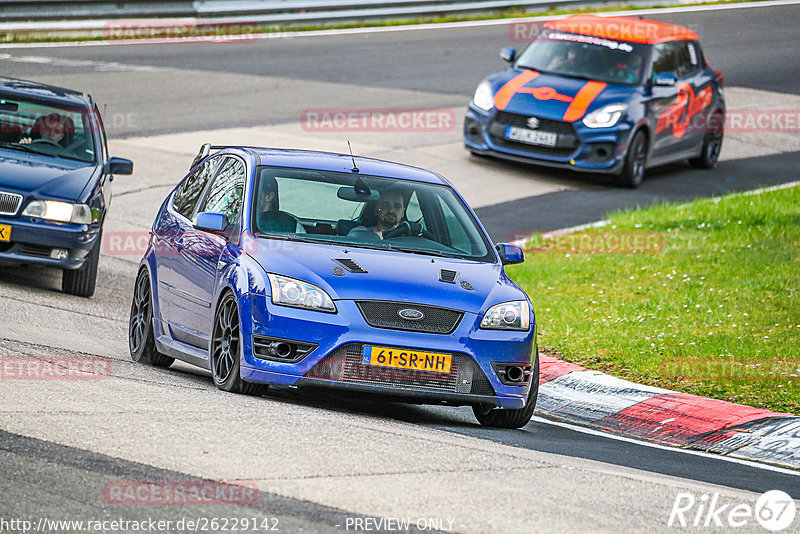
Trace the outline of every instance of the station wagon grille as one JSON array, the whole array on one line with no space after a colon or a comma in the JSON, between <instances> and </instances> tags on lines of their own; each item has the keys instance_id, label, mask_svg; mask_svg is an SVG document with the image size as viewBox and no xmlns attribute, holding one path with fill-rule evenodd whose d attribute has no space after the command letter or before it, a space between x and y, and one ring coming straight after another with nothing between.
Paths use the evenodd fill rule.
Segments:
<instances>
[{"instance_id":1,"label":"station wagon grille","mask_svg":"<svg viewBox=\"0 0 800 534\"><path fill-rule=\"evenodd\" d=\"M474 360L465 354L456 353L452 355L451 368L450 373L440 373L362 364L363 343L349 343L338 348L306 373L305 377L330 380L342 382L390 386L404 389L423 390L482 395L495 395L494 391L486 376Z\"/></svg>"},{"instance_id":2,"label":"station wagon grille","mask_svg":"<svg viewBox=\"0 0 800 534\"><path fill-rule=\"evenodd\" d=\"M0 214L5 215L15 215L22 201L22 196L17 194L0 191Z\"/></svg>"},{"instance_id":3,"label":"station wagon grille","mask_svg":"<svg viewBox=\"0 0 800 534\"><path fill-rule=\"evenodd\" d=\"M367 323L372 327L440 334L449 334L454 331L462 318L463 312L446 308L403 302L362 300L356 302ZM409 310L420 312L421 318L414 320L406 318L400 313ZM406 316L415 315L420 314L406 314Z\"/></svg>"}]
</instances>

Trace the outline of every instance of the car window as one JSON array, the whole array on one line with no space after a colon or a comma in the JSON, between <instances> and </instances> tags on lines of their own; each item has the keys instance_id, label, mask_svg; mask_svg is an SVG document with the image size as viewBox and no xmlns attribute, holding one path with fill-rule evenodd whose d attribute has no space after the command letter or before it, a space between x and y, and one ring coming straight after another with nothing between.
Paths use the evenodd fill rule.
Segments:
<instances>
[{"instance_id":1,"label":"car window","mask_svg":"<svg viewBox=\"0 0 800 534\"><path fill-rule=\"evenodd\" d=\"M669 73L678 76L677 56L675 48L672 43L660 43L653 46L653 55L652 66L653 80L658 74Z\"/></svg>"},{"instance_id":2,"label":"car window","mask_svg":"<svg viewBox=\"0 0 800 534\"><path fill-rule=\"evenodd\" d=\"M95 146L93 135L93 125L88 108L48 100L28 99L15 94L0 94L0 146L5 149L26 151L91 163L95 163L98 151Z\"/></svg>"},{"instance_id":3,"label":"car window","mask_svg":"<svg viewBox=\"0 0 800 534\"><path fill-rule=\"evenodd\" d=\"M439 198L445 222L450 239L450 245L454 248L464 252L470 252L472 247L469 237L464 228L463 224L443 199Z\"/></svg>"},{"instance_id":4,"label":"car window","mask_svg":"<svg viewBox=\"0 0 800 534\"><path fill-rule=\"evenodd\" d=\"M215 177L198 212L208 212L221 213L227 216L229 222L236 222L241 209L246 176L244 163L240 159L233 157L227 157Z\"/></svg>"},{"instance_id":5,"label":"car window","mask_svg":"<svg viewBox=\"0 0 800 534\"><path fill-rule=\"evenodd\" d=\"M694 74L699 68L699 60L696 46L691 42L684 41L675 43L677 54L678 68L679 76L683 77Z\"/></svg>"},{"instance_id":6,"label":"car window","mask_svg":"<svg viewBox=\"0 0 800 534\"><path fill-rule=\"evenodd\" d=\"M198 201L214 171L219 163L221 158L215 157L207 160L201 165L181 183L176 192L173 199L173 209L187 218L191 219Z\"/></svg>"},{"instance_id":7,"label":"car window","mask_svg":"<svg viewBox=\"0 0 800 534\"><path fill-rule=\"evenodd\" d=\"M257 168L250 227L259 235L278 235L290 239L299 239L408 252L450 256L483 261L496 261L490 242L458 195L446 185L351 173L261 166ZM306 231L299 235L294 220L300 220ZM269 227L259 221L271 220ZM377 209L384 204L393 207Z\"/></svg>"},{"instance_id":8,"label":"car window","mask_svg":"<svg viewBox=\"0 0 800 534\"><path fill-rule=\"evenodd\" d=\"M622 85L638 85L641 81L645 60L649 51L646 45L608 39L599 39L594 37L546 29L520 55L516 63L517 67L582 79L587 79Z\"/></svg>"}]
</instances>

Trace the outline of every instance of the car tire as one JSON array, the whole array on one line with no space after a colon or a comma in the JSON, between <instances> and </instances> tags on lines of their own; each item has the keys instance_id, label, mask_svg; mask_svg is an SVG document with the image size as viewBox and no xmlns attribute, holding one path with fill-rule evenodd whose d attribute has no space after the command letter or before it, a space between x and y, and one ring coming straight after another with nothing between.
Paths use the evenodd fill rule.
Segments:
<instances>
[{"instance_id":1,"label":"car tire","mask_svg":"<svg viewBox=\"0 0 800 534\"><path fill-rule=\"evenodd\" d=\"M708 123L708 127L709 131L704 135L702 149L699 156L689 160L690 165L696 168L709 169L713 168L716 164L718 160L722 145L724 133L724 113L720 111L716 111L711 117Z\"/></svg>"},{"instance_id":2,"label":"car tire","mask_svg":"<svg viewBox=\"0 0 800 534\"><path fill-rule=\"evenodd\" d=\"M616 177L616 181L619 186L630 188L635 188L639 186L643 179L647 156L647 135L641 129L635 133L624 159L624 163L621 173Z\"/></svg>"},{"instance_id":3,"label":"car tire","mask_svg":"<svg viewBox=\"0 0 800 534\"><path fill-rule=\"evenodd\" d=\"M210 351L210 363L213 381L217 388L224 391L249 395L261 395L269 388L266 384L247 382L241 379L240 371L242 344L238 307L238 303L233 294L229 292L220 300L214 319Z\"/></svg>"},{"instance_id":4,"label":"car tire","mask_svg":"<svg viewBox=\"0 0 800 534\"><path fill-rule=\"evenodd\" d=\"M102 230L98 236L97 241L88 255L82 267L73 270L65 269L62 275L62 291L66 293L82 297L90 297L94 295L96 287L96 283L99 260L102 238Z\"/></svg>"},{"instance_id":5,"label":"car tire","mask_svg":"<svg viewBox=\"0 0 800 534\"><path fill-rule=\"evenodd\" d=\"M536 359L531 377L531 387L525 407L517 409L504 409L493 407L486 407L479 405L473 406L473 412L477 420L482 426L511 429L521 428L528 424L534 412L538 396L539 384L539 360L538 353Z\"/></svg>"},{"instance_id":6,"label":"car tire","mask_svg":"<svg viewBox=\"0 0 800 534\"><path fill-rule=\"evenodd\" d=\"M128 334L129 342L129 350L133 361L144 364L162 368L167 368L174 362L174 358L159 353L155 343L153 325L153 303L150 279L147 269L142 269L137 277L132 300Z\"/></svg>"}]
</instances>

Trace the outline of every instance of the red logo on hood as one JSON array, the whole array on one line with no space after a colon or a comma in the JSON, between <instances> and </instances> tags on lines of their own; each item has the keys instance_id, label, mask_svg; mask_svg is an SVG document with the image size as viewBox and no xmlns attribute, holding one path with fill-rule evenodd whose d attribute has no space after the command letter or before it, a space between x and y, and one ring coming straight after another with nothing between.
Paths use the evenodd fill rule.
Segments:
<instances>
[{"instance_id":1,"label":"red logo on hood","mask_svg":"<svg viewBox=\"0 0 800 534\"><path fill-rule=\"evenodd\" d=\"M527 83L539 76L538 71L528 70L521 73L504 84L495 95L495 105L498 110L504 110L514 96L521 93L528 94L539 100L558 100L569 104L562 118L564 121L571 122L581 119L590 105L608 84L601 82L589 81L572 97L558 93L556 89L549 87L526 87Z\"/></svg>"}]
</instances>

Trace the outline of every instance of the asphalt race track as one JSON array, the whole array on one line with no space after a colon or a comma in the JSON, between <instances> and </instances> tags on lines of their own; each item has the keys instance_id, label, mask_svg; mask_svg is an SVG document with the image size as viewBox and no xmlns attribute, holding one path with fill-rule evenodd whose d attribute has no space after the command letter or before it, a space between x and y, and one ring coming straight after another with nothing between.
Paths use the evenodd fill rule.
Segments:
<instances>
[{"instance_id":1,"label":"asphalt race track","mask_svg":"<svg viewBox=\"0 0 800 534\"><path fill-rule=\"evenodd\" d=\"M96 297L86 300L60 293L60 272L36 268L0 268L0 356L54 357L74 354L109 358L112 373L103 381L0 381L0 518L54 519L248 517L277 520L279 532L328 532L354 530L354 518L391 530L380 518L440 519L423 525L461 532L603 531L664 532L678 494L719 495L722 503L754 503L760 493L777 488L800 500L800 475L784 470L621 439L537 417L521 431L486 430L475 422L470 409L406 405L324 392L275 391L257 399L217 392L208 373L179 363L164 371L131 363L126 344L131 292L141 251L103 250ZM184 174L202 141L345 151L348 138L357 153L429 167L450 179L473 206L496 242L532 230L548 230L596 221L612 210L659 201L679 201L797 180L800 164L798 135L771 133L727 135L719 165L710 172L677 165L651 171L637 191L616 189L604 178L473 157L462 148L460 131L464 108L479 80L503 65L496 52L510 43L507 23L452 28L357 32L311 36L282 36L231 43L140 44L100 46L0 47L0 74L87 90L103 105L112 155L134 159L135 175L117 178L106 232L146 233L161 200ZM647 15L698 31L710 64L725 74L728 109L800 109L799 5ZM216 506L123 506L104 498L105 485L121 481L210 481L257 484L261 496L257 503ZM317 132L301 122L304 109L414 108L455 110L457 123L445 131L425 132ZM740 531L759 531L753 520Z\"/></svg>"}]
</instances>

